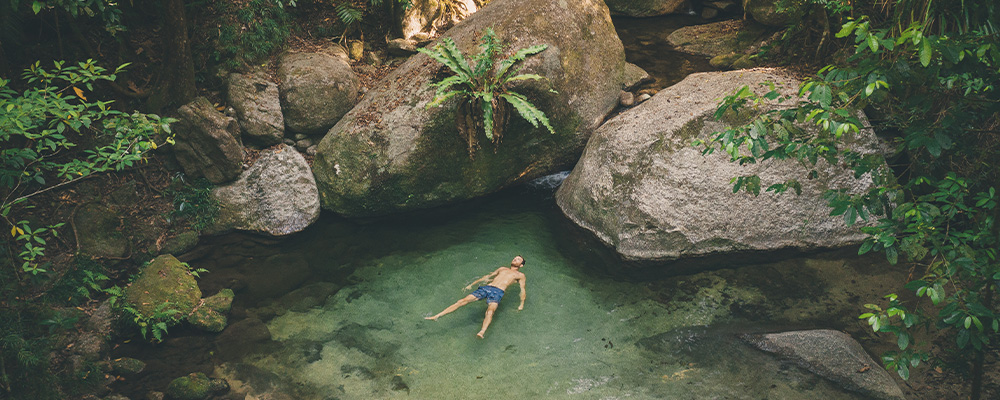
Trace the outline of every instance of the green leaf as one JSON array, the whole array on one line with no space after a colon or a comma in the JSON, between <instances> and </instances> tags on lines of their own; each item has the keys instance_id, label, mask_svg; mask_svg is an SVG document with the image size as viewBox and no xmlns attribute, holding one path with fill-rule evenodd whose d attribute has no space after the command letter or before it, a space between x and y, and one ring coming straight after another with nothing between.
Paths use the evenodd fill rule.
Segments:
<instances>
[{"instance_id":1,"label":"green leaf","mask_svg":"<svg viewBox=\"0 0 1000 400\"><path fill-rule=\"evenodd\" d=\"M906 333L902 333L898 335L897 342L898 347L900 350L904 350L909 346L910 342L910 335Z\"/></svg>"},{"instance_id":2,"label":"green leaf","mask_svg":"<svg viewBox=\"0 0 1000 400\"><path fill-rule=\"evenodd\" d=\"M530 103L526 97L518 93L512 92L500 95L500 97L505 100L515 108L519 115L537 128L539 124L544 125L551 134L555 134L555 130L551 125L548 119L543 112Z\"/></svg>"},{"instance_id":3,"label":"green leaf","mask_svg":"<svg viewBox=\"0 0 1000 400\"><path fill-rule=\"evenodd\" d=\"M919 52L919 57L921 65L925 67L929 66L932 54L932 50L931 45L929 40L925 38L921 42L921 46Z\"/></svg>"}]
</instances>

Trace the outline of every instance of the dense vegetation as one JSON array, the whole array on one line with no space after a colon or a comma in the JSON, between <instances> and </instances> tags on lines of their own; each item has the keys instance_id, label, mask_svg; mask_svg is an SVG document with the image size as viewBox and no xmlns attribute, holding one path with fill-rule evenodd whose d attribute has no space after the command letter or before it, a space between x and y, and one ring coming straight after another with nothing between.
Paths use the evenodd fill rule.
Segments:
<instances>
[{"instance_id":1,"label":"dense vegetation","mask_svg":"<svg viewBox=\"0 0 1000 400\"><path fill-rule=\"evenodd\" d=\"M883 354L883 363L907 380L911 369L936 356L929 352L929 343L915 340L919 327L947 333L954 347L971 362L972 399L981 396L984 356L1000 337L1000 318L996 312L1000 271L997 250L1000 245L1000 209L997 195L1000 155L1000 40L997 24L999 5L991 1L965 1L960 5L931 1L858 2L815 0L810 2L823 19L843 23L835 38L844 39L843 62L824 66L798 89L805 101L773 91L759 97L746 88L725 99L718 109L717 117L729 111L758 112L752 123L720 132L706 145L706 154L720 148L740 163L755 163L770 159L796 159L813 169L820 161L853 169L855 178L872 180L875 184L863 194L834 189L826 193L832 215L842 215L848 225L863 221L862 231L870 235L858 252L883 251L891 264L903 257L912 264L912 280L901 289L914 293L919 300L905 301L898 294L888 294L883 304L868 304L869 311L861 315L875 331L894 334L899 350ZM870 128L889 138L895 151L891 155L859 153L851 144L857 134ZM734 177L734 191L798 191L800 181L762 182L758 176ZM862 108L872 117L870 125L856 116ZM782 104L775 109L755 107L774 100ZM818 127L818 134L804 130L805 125Z\"/></svg>"}]
</instances>

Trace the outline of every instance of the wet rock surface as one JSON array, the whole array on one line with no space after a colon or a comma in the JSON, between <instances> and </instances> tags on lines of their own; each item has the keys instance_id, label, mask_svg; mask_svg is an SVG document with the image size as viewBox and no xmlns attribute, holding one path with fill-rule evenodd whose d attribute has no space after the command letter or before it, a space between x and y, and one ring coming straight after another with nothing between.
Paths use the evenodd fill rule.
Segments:
<instances>
[{"instance_id":1,"label":"wet rock surface","mask_svg":"<svg viewBox=\"0 0 1000 400\"><path fill-rule=\"evenodd\" d=\"M731 162L728 155L720 151L706 157L691 143L725 127L742 124L746 117L730 115L723 121L714 121L713 115L719 99L745 85L760 91L759 82L775 81L784 93L795 93L797 82L780 71L763 69L694 74L608 121L595 133L579 162L556 194L557 204L569 218L630 260L664 261L703 256L793 249L798 251L840 247L858 243L865 237L856 226L848 228L841 217L831 217L822 196L827 189L845 189L853 193L863 190L871 184L870 178L855 179L848 171L821 162L817 167L818 177L811 179L806 176L807 171L794 161L774 161L744 166ZM765 192L759 196L732 192L731 177L758 174L764 183L797 179L802 185L802 194L795 196ZM877 141L869 131L858 136L858 152L877 152Z\"/></svg>"},{"instance_id":2,"label":"wet rock surface","mask_svg":"<svg viewBox=\"0 0 1000 400\"><path fill-rule=\"evenodd\" d=\"M542 128L533 128L513 111L501 145L494 152L486 138L479 141L483 146L472 159L455 126L456 101L447 102L441 107L426 109L436 90L430 85L446 68L421 53L413 56L366 94L359 104L331 129L318 146L314 168L324 207L346 216L374 216L432 207L476 197L559 170L572 163L591 132L616 105L623 85L635 83L634 69L627 69L623 51L605 5L595 0L556 2L544 0L496 0L448 31L445 36L453 38L466 55L478 52L476 43L485 28L492 27L511 50L547 43L548 49L525 60L523 72L543 75L546 80L527 82L517 88L548 116L556 130L554 136ZM568 30L581 34L565 35L558 33Z\"/></svg>"},{"instance_id":3,"label":"wet rock surface","mask_svg":"<svg viewBox=\"0 0 1000 400\"><path fill-rule=\"evenodd\" d=\"M764 351L776 354L790 360L809 370L846 388L880 400L900 400L904 398L903 393L890 374L883 368L879 362L872 359L859 343L846 333L830 330L810 330L763 334L752 334L743 336L748 343Z\"/></svg>"},{"instance_id":4,"label":"wet rock surface","mask_svg":"<svg viewBox=\"0 0 1000 400\"><path fill-rule=\"evenodd\" d=\"M240 137L239 125L235 119L221 114L205 97L201 97L178 109L179 120L173 129L176 133L176 143L172 148L185 173L194 178L203 177L215 184L227 182L236 178L242 170L242 161L243 153Z\"/></svg>"},{"instance_id":5,"label":"wet rock surface","mask_svg":"<svg viewBox=\"0 0 1000 400\"><path fill-rule=\"evenodd\" d=\"M622 15L636 17L646 17L657 16L667 14L676 14L685 13L691 8L689 0L607 0L606 2L613 15Z\"/></svg>"},{"instance_id":6,"label":"wet rock surface","mask_svg":"<svg viewBox=\"0 0 1000 400\"><path fill-rule=\"evenodd\" d=\"M315 179L304 157L291 147L281 145L274 148L262 151L260 158L233 183L213 189L212 194L220 203L220 211L215 230L223 230L229 228L259 232L277 236L286 235L301 231L314 222L319 217L320 205Z\"/></svg>"}]
</instances>

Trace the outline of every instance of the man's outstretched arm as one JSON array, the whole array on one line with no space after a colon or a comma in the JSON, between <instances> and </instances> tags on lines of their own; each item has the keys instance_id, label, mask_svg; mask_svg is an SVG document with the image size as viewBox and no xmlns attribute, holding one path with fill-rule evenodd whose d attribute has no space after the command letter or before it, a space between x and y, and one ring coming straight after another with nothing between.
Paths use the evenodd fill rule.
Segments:
<instances>
[{"instance_id":1,"label":"man's outstretched arm","mask_svg":"<svg viewBox=\"0 0 1000 400\"><path fill-rule=\"evenodd\" d=\"M518 308L518 311L523 310L526 297L526 289L525 285L526 277L522 277L520 280L520 304Z\"/></svg>"},{"instance_id":2,"label":"man's outstretched arm","mask_svg":"<svg viewBox=\"0 0 1000 400\"><path fill-rule=\"evenodd\" d=\"M469 290L476 284L480 282L485 282L494 277L504 268L499 268L493 272L482 277L474 281L467 286L466 285L465 290Z\"/></svg>"}]
</instances>

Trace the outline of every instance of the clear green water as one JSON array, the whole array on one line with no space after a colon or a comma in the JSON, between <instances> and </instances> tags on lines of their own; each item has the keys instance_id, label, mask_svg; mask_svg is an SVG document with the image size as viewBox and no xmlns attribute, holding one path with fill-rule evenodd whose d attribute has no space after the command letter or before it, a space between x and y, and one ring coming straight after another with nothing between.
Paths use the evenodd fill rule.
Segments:
<instances>
[{"instance_id":1,"label":"clear green water","mask_svg":"<svg viewBox=\"0 0 1000 400\"><path fill-rule=\"evenodd\" d=\"M696 399L855 399L826 381L747 346L738 339L738 333L813 327L851 327L860 301L880 293L879 282L896 277L892 271L873 275L872 260L827 256L644 281L629 280L617 272L629 269L566 222L555 207L549 190L518 188L491 198L415 215L365 223L326 219L303 234L277 243L239 234L213 239L189 257L193 266L211 269L201 283L207 295L222 287L239 287L231 323L257 318L267 325L272 341L248 346L235 354L215 350L226 337L178 330L173 339L155 348L130 343L119 352L151 363L147 376L124 385L126 394L141 396L147 390L162 390L172 378L197 370L228 379L236 391L264 398L366 399L377 398L456 399L481 397L603 399L633 398ZM517 312L518 289L510 287L484 340L476 339L486 304L475 302L435 322L423 320L467 294L462 287L507 262L517 253L527 258L527 301L524 311ZM318 288L337 289L328 296L308 296Z\"/></svg>"}]
</instances>

